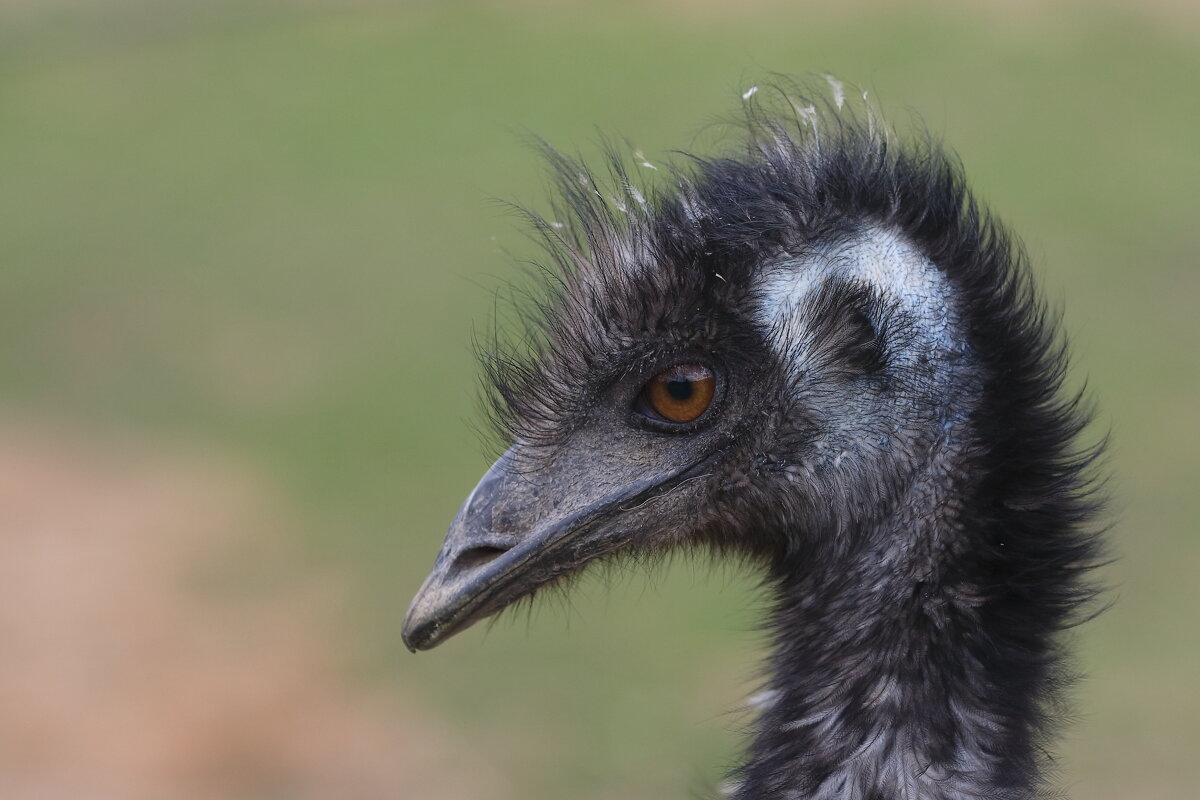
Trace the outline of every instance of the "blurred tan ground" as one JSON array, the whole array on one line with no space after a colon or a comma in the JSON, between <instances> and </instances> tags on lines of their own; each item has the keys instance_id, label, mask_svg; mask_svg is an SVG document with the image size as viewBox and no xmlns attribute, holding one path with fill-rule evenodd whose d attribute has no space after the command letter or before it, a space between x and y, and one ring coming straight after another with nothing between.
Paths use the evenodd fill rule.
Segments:
<instances>
[{"instance_id":1,"label":"blurred tan ground","mask_svg":"<svg viewBox=\"0 0 1200 800\"><path fill-rule=\"evenodd\" d=\"M284 516L249 476L210 454L167 452L138 443L89 438L0 418L0 797L9 800L176 798L457 798L506 796L495 775L467 774L454 767L456 743L437 720L414 709L418 701L350 688L336 654L345 651L332 625L338 617L336 582L329 577L297 579L298 562L283 544Z\"/></svg>"}]
</instances>

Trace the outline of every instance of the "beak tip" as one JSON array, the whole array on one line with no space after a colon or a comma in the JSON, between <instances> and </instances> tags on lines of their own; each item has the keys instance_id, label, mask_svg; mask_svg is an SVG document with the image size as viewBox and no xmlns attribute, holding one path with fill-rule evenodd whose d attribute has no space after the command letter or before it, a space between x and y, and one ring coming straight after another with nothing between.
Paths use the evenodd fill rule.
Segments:
<instances>
[{"instance_id":1,"label":"beak tip","mask_svg":"<svg viewBox=\"0 0 1200 800\"><path fill-rule=\"evenodd\" d=\"M421 650L428 649L428 643L430 626L413 619L411 611L404 620L401 632L401 637L405 647L414 654Z\"/></svg>"},{"instance_id":2,"label":"beak tip","mask_svg":"<svg viewBox=\"0 0 1200 800\"><path fill-rule=\"evenodd\" d=\"M405 646L412 653L429 650L441 643L445 637L439 636L439 625L432 625L410 626L406 625L402 631L402 639Z\"/></svg>"},{"instance_id":3,"label":"beak tip","mask_svg":"<svg viewBox=\"0 0 1200 800\"><path fill-rule=\"evenodd\" d=\"M402 632L401 638L407 650L414 654L424 650L430 649L429 638L424 631L417 632L406 628Z\"/></svg>"},{"instance_id":4,"label":"beak tip","mask_svg":"<svg viewBox=\"0 0 1200 800\"><path fill-rule=\"evenodd\" d=\"M433 607L427 602L422 602L426 594L423 589L414 600L406 614L401 628L401 638L406 648L413 653L431 649L444 640L444 616L438 612L437 607Z\"/></svg>"}]
</instances>

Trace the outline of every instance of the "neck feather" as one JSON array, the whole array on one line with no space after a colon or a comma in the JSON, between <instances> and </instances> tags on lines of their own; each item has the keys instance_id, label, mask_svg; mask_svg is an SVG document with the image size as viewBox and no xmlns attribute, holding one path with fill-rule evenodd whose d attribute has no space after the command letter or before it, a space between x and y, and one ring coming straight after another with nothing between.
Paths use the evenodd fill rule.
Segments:
<instances>
[{"instance_id":1,"label":"neck feather","mask_svg":"<svg viewBox=\"0 0 1200 800\"><path fill-rule=\"evenodd\" d=\"M972 518L940 502L897 514L855 532L856 547L835 557L793 556L776 563L772 577L777 596L772 625L776 645L756 736L733 795L738 799L841 800L1026 800L1039 796L1043 745L1065 675L1055 634L1066 626L1085 594L1079 578L1094 556L1089 540L1077 530L1079 517L1056 512L1049 496L1031 506L1001 499L987 517ZM976 486L955 489L979 495L987 489Z\"/></svg>"}]
</instances>

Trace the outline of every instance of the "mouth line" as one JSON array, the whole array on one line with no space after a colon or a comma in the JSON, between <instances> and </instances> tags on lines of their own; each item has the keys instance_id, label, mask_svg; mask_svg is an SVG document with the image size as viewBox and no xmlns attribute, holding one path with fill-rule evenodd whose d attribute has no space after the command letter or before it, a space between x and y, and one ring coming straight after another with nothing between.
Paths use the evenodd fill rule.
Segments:
<instances>
[{"instance_id":1,"label":"mouth line","mask_svg":"<svg viewBox=\"0 0 1200 800\"><path fill-rule=\"evenodd\" d=\"M444 618L431 618L410 631L411 616L417 605L416 600L406 616L404 641L410 651L428 650L477 622L502 610L513 602L579 568L585 563L614 550L619 544L589 554L581 561L551 563L516 594L510 597L504 596L531 562L556 555L564 545L594 530L604 523L665 495L696 475L716 454L710 453L667 475L635 482L604 496L594 503L554 523L484 566L476 579L485 584L480 592L470 595L457 607L451 606ZM418 599L425 594L424 585L418 594Z\"/></svg>"}]
</instances>

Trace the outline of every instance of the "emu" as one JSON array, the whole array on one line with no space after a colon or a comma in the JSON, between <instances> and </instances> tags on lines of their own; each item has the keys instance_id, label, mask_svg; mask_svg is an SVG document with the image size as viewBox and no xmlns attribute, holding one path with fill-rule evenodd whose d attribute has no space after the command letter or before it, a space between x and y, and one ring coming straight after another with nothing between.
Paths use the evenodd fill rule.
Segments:
<instances>
[{"instance_id":1,"label":"emu","mask_svg":"<svg viewBox=\"0 0 1200 800\"><path fill-rule=\"evenodd\" d=\"M1081 445L1088 406L1063 386L1068 357L1060 324L1040 298L1020 243L971 195L958 162L927 134L899 143L871 107L850 109L837 83L833 103L809 103L785 88L777 104L744 94L744 149L723 158L690 157L639 187L619 156L611 158L611 182L600 181L579 162L547 149L569 224L534 218L554 264L523 347L484 358L494 420L510 446L467 497L403 623L409 649L423 650L601 558L697 547L754 565L771 600L767 623L774 651L747 755L728 783L733 798L804 800L1028 800L1048 793L1048 747L1070 678L1061 633L1084 618L1097 593L1090 571L1101 558L1101 496L1095 466L1103 445Z\"/></svg>"}]
</instances>

